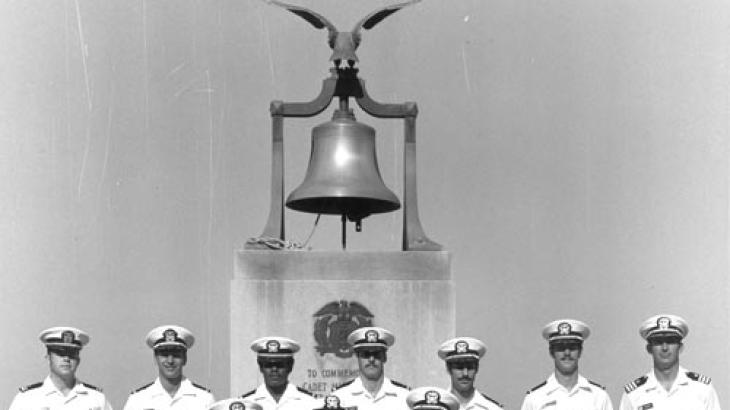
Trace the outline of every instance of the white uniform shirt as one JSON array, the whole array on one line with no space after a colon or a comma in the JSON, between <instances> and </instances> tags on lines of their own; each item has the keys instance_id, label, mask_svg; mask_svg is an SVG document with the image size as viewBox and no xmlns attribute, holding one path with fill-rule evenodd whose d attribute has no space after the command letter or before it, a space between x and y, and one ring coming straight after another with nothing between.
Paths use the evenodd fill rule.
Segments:
<instances>
[{"instance_id":1,"label":"white uniform shirt","mask_svg":"<svg viewBox=\"0 0 730 410\"><path fill-rule=\"evenodd\" d=\"M523 402L521 410L613 410L612 404L606 391L601 387L589 381L584 377L579 374L577 384L570 390L567 389L559 383L553 373L543 384L538 386L528 393Z\"/></svg>"},{"instance_id":2,"label":"white uniform shirt","mask_svg":"<svg viewBox=\"0 0 730 410\"><path fill-rule=\"evenodd\" d=\"M263 382L257 389L241 396L241 398L245 398L253 401L262 406L263 410L310 410L322 407L322 403L305 390L301 389L289 382L283 394L277 403L273 398Z\"/></svg>"},{"instance_id":3,"label":"white uniform shirt","mask_svg":"<svg viewBox=\"0 0 730 410\"><path fill-rule=\"evenodd\" d=\"M158 377L154 382L135 391L130 394L124 407L124 410L143 410L147 409L164 410L168 409L183 410L205 410L215 401L213 395L206 389L193 383L188 378L183 378L180 386L173 397L165 390Z\"/></svg>"},{"instance_id":4,"label":"white uniform shirt","mask_svg":"<svg viewBox=\"0 0 730 410\"><path fill-rule=\"evenodd\" d=\"M475 390L473 396L469 402L465 404L460 404L460 410L480 410L484 409L489 410L502 410L503 406L499 403L488 397L484 395L477 390ZM457 397L460 397L452 390L447 389Z\"/></svg>"},{"instance_id":5,"label":"white uniform shirt","mask_svg":"<svg viewBox=\"0 0 730 410\"><path fill-rule=\"evenodd\" d=\"M357 406L357 410L409 410L406 399L410 389L385 377L382 385L375 398L370 394L364 386L359 376L357 378L341 387L332 393L340 399L342 407L348 407Z\"/></svg>"},{"instance_id":6,"label":"white uniform shirt","mask_svg":"<svg viewBox=\"0 0 730 410\"><path fill-rule=\"evenodd\" d=\"M15 397L10 406L9 410L82 410L111 410L112 408L102 392L93 386L77 381L75 386L71 390L68 395L64 396L62 392L58 390L48 375L43 382L28 386L22 389Z\"/></svg>"},{"instance_id":7,"label":"white uniform shirt","mask_svg":"<svg viewBox=\"0 0 730 410\"><path fill-rule=\"evenodd\" d=\"M720 410L717 394L708 378L689 372L680 366L677 377L668 392L659 383L654 374L653 370L646 375L627 385L620 404L620 410L646 410L650 409L657 410Z\"/></svg>"}]
</instances>

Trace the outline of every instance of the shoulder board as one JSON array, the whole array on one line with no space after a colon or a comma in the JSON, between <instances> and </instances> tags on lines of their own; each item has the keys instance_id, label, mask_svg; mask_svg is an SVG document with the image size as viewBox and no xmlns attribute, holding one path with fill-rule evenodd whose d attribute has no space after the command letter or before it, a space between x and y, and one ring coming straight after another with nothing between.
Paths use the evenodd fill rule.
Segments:
<instances>
[{"instance_id":1,"label":"shoulder board","mask_svg":"<svg viewBox=\"0 0 730 410\"><path fill-rule=\"evenodd\" d=\"M624 386L624 389L626 393L630 393L636 389L644 384L645 384L648 379L648 376L644 376L640 377L629 383Z\"/></svg>"},{"instance_id":2,"label":"shoulder board","mask_svg":"<svg viewBox=\"0 0 730 410\"><path fill-rule=\"evenodd\" d=\"M36 383L25 386L19 388L19 391L24 393L25 392L41 387L43 384L42 382L37 382L39 383Z\"/></svg>"},{"instance_id":3,"label":"shoulder board","mask_svg":"<svg viewBox=\"0 0 730 410\"><path fill-rule=\"evenodd\" d=\"M697 381L709 385L711 382L711 378L708 377L695 372L686 372L687 377L694 381Z\"/></svg>"},{"instance_id":4,"label":"shoulder board","mask_svg":"<svg viewBox=\"0 0 730 410\"><path fill-rule=\"evenodd\" d=\"M541 388L542 387L547 384L547 381L543 381L543 382L535 386L531 389L526 392L526 394L529 394Z\"/></svg>"},{"instance_id":5,"label":"shoulder board","mask_svg":"<svg viewBox=\"0 0 730 410\"><path fill-rule=\"evenodd\" d=\"M335 390L345 387L351 384L356 380L354 379L347 381L335 386Z\"/></svg>"},{"instance_id":6,"label":"shoulder board","mask_svg":"<svg viewBox=\"0 0 730 410\"><path fill-rule=\"evenodd\" d=\"M155 382L151 382L138 388L132 391L130 394L133 394L141 391L151 386Z\"/></svg>"},{"instance_id":7,"label":"shoulder board","mask_svg":"<svg viewBox=\"0 0 730 410\"><path fill-rule=\"evenodd\" d=\"M102 392L102 389L93 385L86 383L82 383L84 386L90 389L95 390L101 392Z\"/></svg>"},{"instance_id":8,"label":"shoulder board","mask_svg":"<svg viewBox=\"0 0 730 410\"><path fill-rule=\"evenodd\" d=\"M208 388L193 382L192 385L197 388L205 391L210 393L210 389L208 389Z\"/></svg>"},{"instance_id":9,"label":"shoulder board","mask_svg":"<svg viewBox=\"0 0 730 410\"><path fill-rule=\"evenodd\" d=\"M493 403L501 408L505 407L500 403L483 393L480 392L483 397L487 400Z\"/></svg>"},{"instance_id":10,"label":"shoulder board","mask_svg":"<svg viewBox=\"0 0 730 410\"><path fill-rule=\"evenodd\" d=\"M256 389L254 389L241 395L240 398L245 398L252 395L256 392Z\"/></svg>"},{"instance_id":11,"label":"shoulder board","mask_svg":"<svg viewBox=\"0 0 730 410\"><path fill-rule=\"evenodd\" d=\"M606 390L606 387L602 385L591 380L588 380L589 383L600 388L604 390Z\"/></svg>"},{"instance_id":12,"label":"shoulder board","mask_svg":"<svg viewBox=\"0 0 730 410\"><path fill-rule=\"evenodd\" d=\"M396 386L403 388L407 390L411 390L412 389L408 386L402 383L391 379L391 383Z\"/></svg>"},{"instance_id":13,"label":"shoulder board","mask_svg":"<svg viewBox=\"0 0 730 410\"><path fill-rule=\"evenodd\" d=\"M300 392L314 397L314 394L311 392L301 387L298 387L297 385L297 390Z\"/></svg>"}]
</instances>

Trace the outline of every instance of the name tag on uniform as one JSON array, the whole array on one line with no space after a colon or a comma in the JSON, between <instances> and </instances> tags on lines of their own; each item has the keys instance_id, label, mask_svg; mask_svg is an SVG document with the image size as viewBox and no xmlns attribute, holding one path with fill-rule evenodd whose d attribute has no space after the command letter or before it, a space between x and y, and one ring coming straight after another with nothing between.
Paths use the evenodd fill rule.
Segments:
<instances>
[{"instance_id":1,"label":"name tag on uniform","mask_svg":"<svg viewBox=\"0 0 730 410\"><path fill-rule=\"evenodd\" d=\"M647 410L653 408L653 403L648 403L639 407L639 410Z\"/></svg>"},{"instance_id":2,"label":"name tag on uniform","mask_svg":"<svg viewBox=\"0 0 730 410\"><path fill-rule=\"evenodd\" d=\"M551 400L553 401L548 402L544 404L543 404L541 408L546 408L550 406L555 406L557 404L556 400Z\"/></svg>"}]
</instances>

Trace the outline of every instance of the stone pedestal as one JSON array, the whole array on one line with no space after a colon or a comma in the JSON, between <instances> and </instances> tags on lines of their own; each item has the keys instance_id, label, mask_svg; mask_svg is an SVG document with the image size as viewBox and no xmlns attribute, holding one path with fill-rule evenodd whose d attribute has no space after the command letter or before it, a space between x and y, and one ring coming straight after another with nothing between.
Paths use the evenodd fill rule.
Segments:
<instances>
[{"instance_id":1,"label":"stone pedestal","mask_svg":"<svg viewBox=\"0 0 730 410\"><path fill-rule=\"evenodd\" d=\"M385 327L395 333L396 343L389 351L385 370L386 376L413 387L423 385L448 386L448 379L444 364L438 359L437 349L441 342L454 336L455 326L454 288L450 268L450 254L444 251L390 252L343 252L265 251L243 250L236 253L235 272L231 285L231 395L241 394L262 383L255 356L248 346L257 338L270 335L291 337L301 343L302 349L295 357L295 365L289 381L320 395L326 394L335 386L357 376L357 362L343 340L353 328L369 325Z\"/></svg>"}]
</instances>

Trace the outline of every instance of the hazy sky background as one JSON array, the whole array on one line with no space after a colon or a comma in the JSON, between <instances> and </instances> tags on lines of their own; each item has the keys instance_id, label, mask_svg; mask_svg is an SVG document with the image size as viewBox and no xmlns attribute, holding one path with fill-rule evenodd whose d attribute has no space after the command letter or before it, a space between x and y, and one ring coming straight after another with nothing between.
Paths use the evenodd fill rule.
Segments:
<instances>
[{"instance_id":1,"label":"hazy sky background","mask_svg":"<svg viewBox=\"0 0 730 410\"><path fill-rule=\"evenodd\" d=\"M489 347L476 384L509 408L519 408L524 392L548 376L552 365L540 333L544 324L563 315L583 320L593 327L580 367L588 377L606 385L616 407L624 384L646 372L650 364L637 328L647 316L666 311L686 316L691 328L681 364L712 377L724 405L730 396L728 300L728 48L730 40L730 4L720 1L423 0L364 33L359 53L361 73L373 98L386 102L418 102L418 181L420 216L428 235L451 251L456 293L458 333L482 338ZM186 372L221 398L251 389L258 381L229 393L229 281L233 272L234 250L262 231L269 205L270 100L307 101L315 96L328 72L326 36L295 16L258 0L176 1L0 1L0 266L6 376L0 380L0 407L7 407L19 386L39 381L48 371L37 335L45 327L68 323L87 330L93 339L83 354L79 376L105 388L115 407L121 408L129 391L154 379L156 372L143 337L152 327L169 322L187 326L199 336ZM357 119L377 128L378 158L385 183L402 198L402 122L373 119L356 109ZM308 158L310 128L330 118L332 108L316 118L286 121L286 194L301 182ZM399 250L401 211L365 219L362 233L349 235L350 250ZM388 1L302 0L295 3L316 9L343 29ZM317 251L339 247L339 219L323 218L309 245ZM311 231L314 215L286 212L288 238L302 241Z\"/></svg>"}]
</instances>

